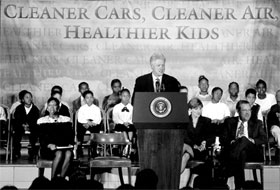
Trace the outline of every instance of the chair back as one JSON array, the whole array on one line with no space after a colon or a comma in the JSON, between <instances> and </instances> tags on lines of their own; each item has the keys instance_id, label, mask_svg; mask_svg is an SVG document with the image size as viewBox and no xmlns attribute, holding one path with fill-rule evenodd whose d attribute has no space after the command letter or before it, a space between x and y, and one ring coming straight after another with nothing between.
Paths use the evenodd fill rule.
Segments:
<instances>
[{"instance_id":1,"label":"chair back","mask_svg":"<svg viewBox=\"0 0 280 190\"><path fill-rule=\"evenodd\" d=\"M11 155L10 153L12 152L12 146L11 142L12 134L11 123L11 119L12 113L11 115L9 107L3 104L0 104L3 108L5 112L7 124L7 129L6 133L7 131L6 147L6 161L8 161L9 159L9 153L10 154L10 160L12 159L12 153Z\"/></svg>"},{"instance_id":2,"label":"chair back","mask_svg":"<svg viewBox=\"0 0 280 190\"><path fill-rule=\"evenodd\" d=\"M109 122L113 120L113 108L109 108L106 112L106 131L110 133L110 131L111 133L114 127L114 123L111 123Z\"/></svg>"},{"instance_id":3,"label":"chair back","mask_svg":"<svg viewBox=\"0 0 280 190\"><path fill-rule=\"evenodd\" d=\"M130 144L130 142L124 133L94 133L93 140L92 138L92 143L99 144L116 145L126 145Z\"/></svg>"}]
</instances>

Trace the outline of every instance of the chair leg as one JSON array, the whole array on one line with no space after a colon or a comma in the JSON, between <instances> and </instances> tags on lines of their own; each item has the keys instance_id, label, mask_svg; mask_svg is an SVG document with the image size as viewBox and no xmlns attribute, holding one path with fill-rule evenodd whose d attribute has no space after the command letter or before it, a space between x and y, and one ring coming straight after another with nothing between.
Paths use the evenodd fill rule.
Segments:
<instances>
[{"instance_id":1,"label":"chair leg","mask_svg":"<svg viewBox=\"0 0 280 190\"><path fill-rule=\"evenodd\" d=\"M131 186L131 167L128 167L128 182Z\"/></svg>"},{"instance_id":2,"label":"chair leg","mask_svg":"<svg viewBox=\"0 0 280 190\"><path fill-rule=\"evenodd\" d=\"M256 169L251 170L253 171L253 177L255 182L258 182L257 173Z\"/></svg>"},{"instance_id":3,"label":"chair leg","mask_svg":"<svg viewBox=\"0 0 280 190\"><path fill-rule=\"evenodd\" d=\"M188 169L190 170L189 178L187 182L186 187L189 187L190 185L190 183L193 177L193 174L192 169Z\"/></svg>"},{"instance_id":4,"label":"chair leg","mask_svg":"<svg viewBox=\"0 0 280 190\"><path fill-rule=\"evenodd\" d=\"M264 172L263 169L260 169L260 174L262 189L264 186L264 185L263 172Z\"/></svg>"},{"instance_id":5,"label":"chair leg","mask_svg":"<svg viewBox=\"0 0 280 190\"><path fill-rule=\"evenodd\" d=\"M122 168L120 167L118 168L120 181L121 185L124 185L123 175L122 170Z\"/></svg>"},{"instance_id":6,"label":"chair leg","mask_svg":"<svg viewBox=\"0 0 280 190\"><path fill-rule=\"evenodd\" d=\"M44 176L44 172L45 168L38 168L38 175L39 177Z\"/></svg>"}]
</instances>

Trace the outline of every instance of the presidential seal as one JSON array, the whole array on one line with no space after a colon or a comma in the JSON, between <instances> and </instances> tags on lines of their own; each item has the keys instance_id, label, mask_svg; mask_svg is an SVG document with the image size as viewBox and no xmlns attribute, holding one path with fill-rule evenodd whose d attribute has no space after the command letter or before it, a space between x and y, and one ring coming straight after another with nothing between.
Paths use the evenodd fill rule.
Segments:
<instances>
[{"instance_id":1,"label":"presidential seal","mask_svg":"<svg viewBox=\"0 0 280 190\"><path fill-rule=\"evenodd\" d=\"M171 111L171 104L169 100L167 98L163 97L158 97L156 98L151 102L150 106L150 110L154 116L159 118L163 118L169 115Z\"/></svg>"}]
</instances>

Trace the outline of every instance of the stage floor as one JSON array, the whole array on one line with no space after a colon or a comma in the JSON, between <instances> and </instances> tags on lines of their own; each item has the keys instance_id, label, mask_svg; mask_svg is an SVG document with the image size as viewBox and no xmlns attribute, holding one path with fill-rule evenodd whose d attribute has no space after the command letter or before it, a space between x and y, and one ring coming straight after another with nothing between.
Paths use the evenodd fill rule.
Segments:
<instances>
[{"instance_id":1,"label":"stage floor","mask_svg":"<svg viewBox=\"0 0 280 190\"><path fill-rule=\"evenodd\" d=\"M38 170L36 166L36 161L29 161L28 159L27 152L23 151L22 157L20 159L10 162L5 162L5 155L2 149L0 152L0 188L5 185L14 185L19 188L28 188L33 180L38 176ZM264 190L280 190L280 163L273 162L267 162L264 166ZM103 174L100 180L103 184L104 188L113 189L117 188L120 184L117 169L112 169L111 171ZM77 162L76 160L74 164L78 164L83 170L88 170L87 168L88 158L85 156ZM136 176L135 175L139 167L139 163L134 163L132 174L132 183L134 186ZM182 178L180 187L182 188L185 183L184 179L187 179L189 174L188 169L181 175L181 179ZM253 176L250 170L245 171L246 176L246 180L253 180ZM50 168L46 168L44 175L50 179L51 173ZM228 185L233 189L234 187L233 178L229 178ZM127 170L123 169L125 183L128 183L127 174ZM258 173L258 178L260 182L259 171Z\"/></svg>"}]
</instances>

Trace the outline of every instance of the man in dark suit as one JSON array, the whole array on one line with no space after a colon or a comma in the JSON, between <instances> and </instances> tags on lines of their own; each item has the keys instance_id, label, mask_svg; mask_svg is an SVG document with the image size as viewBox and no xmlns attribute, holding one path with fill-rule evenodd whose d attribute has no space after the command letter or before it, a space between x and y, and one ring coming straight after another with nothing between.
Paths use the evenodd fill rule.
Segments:
<instances>
[{"instance_id":1,"label":"man in dark suit","mask_svg":"<svg viewBox=\"0 0 280 190\"><path fill-rule=\"evenodd\" d=\"M242 188L245 180L245 176L244 172L245 162L250 161L262 161L262 150L261 145L266 142L266 135L264 131L262 121L255 119L251 119L251 108L249 102L245 100L240 100L236 106L239 116L226 119L224 128L225 127L222 139L222 143L224 146L224 150L226 155L227 169L227 173L228 177L234 175L235 188L238 189Z\"/></svg>"},{"instance_id":2,"label":"man in dark suit","mask_svg":"<svg viewBox=\"0 0 280 190\"><path fill-rule=\"evenodd\" d=\"M135 92L179 92L180 83L179 83L177 79L164 73L165 71L165 65L166 59L163 54L159 53L155 53L151 56L150 60L150 64L151 66L152 72L139 77L136 79L132 100L133 103L134 99Z\"/></svg>"},{"instance_id":3,"label":"man in dark suit","mask_svg":"<svg viewBox=\"0 0 280 190\"><path fill-rule=\"evenodd\" d=\"M85 104L85 101L82 95L85 91L89 90L89 86L88 83L84 82L81 82L78 87L79 89L80 94L81 92L81 96L80 96L72 102L73 110L74 115L78 109L83 105ZM94 100L93 104L97 106L99 106L99 102L98 99L94 98Z\"/></svg>"}]
</instances>

